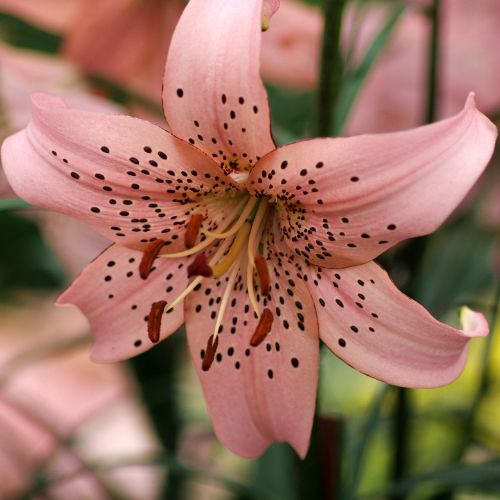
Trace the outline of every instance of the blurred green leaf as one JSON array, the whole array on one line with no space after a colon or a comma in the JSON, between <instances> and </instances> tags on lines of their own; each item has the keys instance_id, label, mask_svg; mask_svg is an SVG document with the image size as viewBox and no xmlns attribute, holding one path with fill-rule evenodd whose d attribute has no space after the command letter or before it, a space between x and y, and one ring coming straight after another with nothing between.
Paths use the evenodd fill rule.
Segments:
<instances>
[{"instance_id":1,"label":"blurred green leaf","mask_svg":"<svg viewBox=\"0 0 500 500\"><path fill-rule=\"evenodd\" d=\"M470 489L483 492L494 492L498 493L500 489L500 460L499 458L475 464L468 464L436 471L396 483L384 491L359 497L364 499L375 498L393 498L413 492L418 488L425 487L433 490L435 492L445 490ZM418 498L425 498L421 496Z\"/></svg>"},{"instance_id":2,"label":"blurred green leaf","mask_svg":"<svg viewBox=\"0 0 500 500\"><path fill-rule=\"evenodd\" d=\"M335 135L340 134L349 116L358 95L373 66L385 47L405 9L405 5L396 5L389 14L382 28L376 36L362 59L360 64L354 69L347 72L341 89L338 110L338 115L336 118L336 128Z\"/></svg>"},{"instance_id":3,"label":"blurred green leaf","mask_svg":"<svg viewBox=\"0 0 500 500\"><path fill-rule=\"evenodd\" d=\"M63 38L56 34L47 32L36 27L15 16L5 13L0 12L0 38L12 45L22 48L47 52L54 53L59 51Z\"/></svg>"},{"instance_id":4,"label":"blurred green leaf","mask_svg":"<svg viewBox=\"0 0 500 500\"><path fill-rule=\"evenodd\" d=\"M313 109L314 97L314 93L307 91L302 91L280 88L267 84L266 86L271 106L273 123L273 132L278 143L280 145L294 141L304 137L311 123L311 110Z\"/></svg>"},{"instance_id":5,"label":"blurred green leaf","mask_svg":"<svg viewBox=\"0 0 500 500\"><path fill-rule=\"evenodd\" d=\"M477 293L491 284L492 278L490 264L490 251L495 238L492 233L473 226L470 221L463 219L452 227L448 227L429 238L427 244L419 273L416 279L416 299L436 314L441 314L449 310L450 304L465 303L472 298L477 299Z\"/></svg>"},{"instance_id":6,"label":"blurred green leaf","mask_svg":"<svg viewBox=\"0 0 500 500\"><path fill-rule=\"evenodd\" d=\"M346 498L354 498L358 489L365 457L365 452L371 441L371 440L379 425L383 416L382 411L384 405L390 392L391 386L384 384L376 394L373 401L370 406L367 416L357 434L357 440L352 446L353 449L350 470L350 488Z\"/></svg>"},{"instance_id":7,"label":"blurred green leaf","mask_svg":"<svg viewBox=\"0 0 500 500\"><path fill-rule=\"evenodd\" d=\"M23 200L19 199L3 199L5 200L0 200L0 211L10 211L24 209L28 209L33 208L32 206Z\"/></svg>"},{"instance_id":8,"label":"blurred green leaf","mask_svg":"<svg viewBox=\"0 0 500 500\"><path fill-rule=\"evenodd\" d=\"M0 226L2 230L2 245L0 245L0 294L7 295L15 289L29 288L34 289L48 289L60 287L64 284L64 276L61 269L58 265L49 249L43 240L41 233L35 222L11 213L0 212Z\"/></svg>"},{"instance_id":9,"label":"blurred green leaf","mask_svg":"<svg viewBox=\"0 0 500 500\"><path fill-rule=\"evenodd\" d=\"M264 489L276 497L283 500L297 500L297 492L295 486L295 481L291 479L294 474L294 465L295 461L294 452L288 444L280 443L275 443L256 462L256 466L253 483L260 485Z\"/></svg>"}]
</instances>

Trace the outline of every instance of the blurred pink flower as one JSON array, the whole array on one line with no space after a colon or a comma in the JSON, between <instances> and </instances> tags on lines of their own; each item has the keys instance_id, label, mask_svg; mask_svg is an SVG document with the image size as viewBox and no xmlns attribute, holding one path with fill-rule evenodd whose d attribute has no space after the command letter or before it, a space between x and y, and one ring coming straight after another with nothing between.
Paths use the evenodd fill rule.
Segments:
<instances>
[{"instance_id":1,"label":"blurred pink flower","mask_svg":"<svg viewBox=\"0 0 500 500\"><path fill-rule=\"evenodd\" d=\"M87 0L0 0L0 10L12 13L22 18L25 18L47 30L57 33L64 32L74 23L83 5Z\"/></svg>"},{"instance_id":2,"label":"blurred pink flower","mask_svg":"<svg viewBox=\"0 0 500 500\"><path fill-rule=\"evenodd\" d=\"M185 5L185 0L73 0L66 4L64 0L0 0L0 8L17 14L48 29L59 32L64 36L63 53L84 71L103 76L143 94L156 101L161 91L160 85L166 56L173 31ZM319 11L296 0L282 0L280 9L273 19L273 30L263 36L262 67L264 78L275 84L301 88L311 88L316 83L322 21ZM268 25L270 16L279 6L279 0L266 0L264 4L267 10L263 14L263 23Z\"/></svg>"},{"instance_id":3,"label":"blurred pink flower","mask_svg":"<svg viewBox=\"0 0 500 500\"><path fill-rule=\"evenodd\" d=\"M441 84L439 91L438 108L440 118L450 116L459 110L464 99L471 90L475 91L479 106L490 112L500 107L500 93L497 88L500 77L500 68L498 26L500 22L500 3L496 0L483 0L480 6L468 0L442 0L442 23L440 76ZM427 87L426 72L429 32L429 23L421 10L410 7L397 27L393 38L369 77L358 99L348 126L348 133L381 132L404 129L419 125L424 119L423 113ZM370 13L368 9L367 14L369 21Z\"/></svg>"},{"instance_id":4,"label":"blurred pink flower","mask_svg":"<svg viewBox=\"0 0 500 500\"><path fill-rule=\"evenodd\" d=\"M157 100L161 90L161 79L164 63L174 28L185 5L185 0L105 0L86 0L74 26L67 32L63 49L63 53L85 71L104 76L114 81L123 83L128 87Z\"/></svg>"},{"instance_id":5,"label":"blurred pink flower","mask_svg":"<svg viewBox=\"0 0 500 500\"><path fill-rule=\"evenodd\" d=\"M12 188L31 203L72 215L101 231L116 243L93 262L60 299L60 303L76 303L89 318L94 335L93 358L100 361L126 358L147 349L176 330L185 320L192 357L204 390L217 435L228 448L246 457L258 456L272 441L288 441L302 457L306 453L314 411L320 338L342 359L366 374L398 385L428 387L450 383L463 369L468 339L488 333L484 316L468 311L464 332L436 321L426 310L400 293L372 259L401 240L434 231L457 205L483 171L493 151L497 130L476 108L471 95L463 111L451 119L402 133L341 139L312 139L276 149L271 136L268 100L259 75L261 0L190 0L172 39L165 71L163 101L172 134L142 120L121 116L96 114L69 108L61 98L40 94L33 96L33 119L28 128L5 141L1 154ZM253 285L256 270L260 289ZM169 322L160 323L165 311ZM145 335L147 321L150 343Z\"/></svg>"},{"instance_id":6,"label":"blurred pink flower","mask_svg":"<svg viewBox=\"0 0 500 500\"><path fill-rule=\"evenodd\" d=\"M122 109L110 102L91 94L88 87L76 69L68 63L50 56L0 45L0 100L1 104L0 117L0 135L1 139L26 126L31 118L30 96L35 91L57 92L74 105L84 109L110 113L116 113ZM48 241L71 277L77 275L86 263L109 245L109 241L83 224L62 215L51 213L37 213L36 216L45 227ZM15 196L0 169L0 197L6 198ZM73 243L68 246L68 240Z\"/></svg>"},{"instance_id":7,"label":"blurred pink flower","mask_svg":"<svg viewBox=\"0 0 500 500\"><path fill-rule=\"evenodd\" d=\"M264 79L273 84L289 87L304 88L312 88L316 86L319 63L319 53L321 44L322 28L322 17L318 9L295 0L282 1L280 8L272 19L272 28L265 32L262 38L261 71Z\"/></svg>"},{"instance_id":8,"label":"blurred pink flower","mask_svg":"<svg viewBox=\"0 0 500 500\"><path fill-rule=\"evenodd\" d=\"M2 308L2 318L0 322L0 478L0 498L17 498L34 480L37 471L43 470L57 477L75 472L75 477L63 483L56 482L49 490L50 498L107 498L102 487L102 478L88 472L84 465L85 461L123 458L124 442L128 454L145 455L157 452L158 448L147 421L141 412L135 398L135 391L124 368L118 365L97 365L90 362L86 356L87 344L81 340L86 328L85 320L73 310L56 308L49 303L30 299L21 307ZM161 479L155 469L139 468L131 471L127 469L112 477L104 476L106 483L123 492L136 492L126 498L154 498ZM122 415L115 415L111 424L107 423L110 411L119 407ZM127 428L119 440L114 438L113 430L118 427ZM141 483L144 496L139 496L133 481ZM66 444L67 438L72 438L73 444Z\"/></svg>"}]
</instances>

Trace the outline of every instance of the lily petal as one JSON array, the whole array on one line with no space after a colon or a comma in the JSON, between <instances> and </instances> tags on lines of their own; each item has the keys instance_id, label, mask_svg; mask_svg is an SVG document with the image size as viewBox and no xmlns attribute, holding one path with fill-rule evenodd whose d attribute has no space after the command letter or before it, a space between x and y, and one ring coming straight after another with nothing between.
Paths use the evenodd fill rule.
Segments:
<instances>
[{"instance_id":1,"label":"lily petal","mask_svg":"<svg viewBox=\"0 0 500 500\"><path fill-rule=\"evenodd\" d=\"M209 371L201 371L201 360L209 337L213 331L219 303L218 298L225 286L224 282L205 281L197 292L187 298L185 311L188 340L192 358L203 388L209 411L217 435L227 448L241 456L251 458L260 455L271 442L288 441L302 458L307 452L314 413L319 362L319 346L316 317L313 304L305 283L297 275L298 271L293 255L289 263L287 258L278 256L277 250L272 250L273 258L268 260L273 286L270 299L259 297L260 308L267 307L274 316L271 331L257 347L250 347L250 340L258 322L249 304L245 281L240 275L235 283L218 338L218 346L214 361ZM289 280L296 281L293 287Z\"/></svg>"},{"instance_id":2,"label":"lily petal","mask_svg":"<svg viewBox=\"0 0 500 500\"><path fill-rule=\"evenodd\" d=\"M158 127L141 120L123 116L101 114L69 109L61 99L46 94L33 94L33 119L28 128L7 139L2 146L2 163L11 186L20 197L33 204L72 216L90 225L113 241L139 248L156 238L163 239L172 248L182 245L180 234L184 232L191 212L199 210L216 221L226 216L220 202L217 210L209 209L207 205L218 192L224 200L223 192L238 190L233 181L220 172L220 168L200 151ZM234 205L229 198L227 210Z\"/></svg>"},{"instance_id":3,"label":"lily petal","mask_svg":"<svg viewBox=\"0 0 500 500\"><path fill-rule=\"evenodd\" d=\"M184 11L171 42L165 71L163 97L165 114L172 131L175 135L191 142L214 158L225 168L244 169L275 148L270 131L270 114L266 93L259 74L260 48L261 0L212 0L208 3L204 0L191 0Z\"/></svg>"},{"instance_id":4,"label":"lily petal","mask_svg":"<svg viewBox=\"0 0 500 500\"><path fill-rule=\"evenodd\" d=\"M250 191L274 197L278 202L282 230L290 247L309 261L327 267L343 267L367 262L402 240L432 232L447 218L473 185L486 166L492 154L497 133L495 126L477 110L471 94L462 113L450 119L404 132L346 138L308 140L283 147L266 156L251 172L249 178Z\"/></svg>"},{"instance_id":5,"label":"lily petal","mask_svg":"<svg viewBox=\"0 0 500 500\"><path fill-rule=\"evenodd\" d=\"M94 342L91 357L96 361L102 362L115 361L129 358L147 350L155 345L148 340L147 319L152 303L161 299L171 302L187 285L187 275L184 268L185 261L181 259L171 260L158 259L150 276L144 281L139 275L139 266L143 253L118 245L112 245L93 261L59 298L57 304L74 304L86 315L89 320ZM181 325L184 319L182 306L177 306L163 317L160 341L175 332Z\"/></svg>"},{"instance_id":6,"label":"lily petal","mask_svg":"<svg viewBox=\"0 0 500 500\"><path fill-rule=\"evenodd\" d=\"M315 300L321 338L331 350L347 363L361 372L385 382L404 387L435 387L448 384L461 374L466 358L467 345L470 338L487 335L488 325L483 315L467 309L462 313L464 332L435 320L423 307L400 292L395 286L385 271L372 262L367 264L339 270L328 269L318 270L309 282L309 288Z\"/></svg>"}]
</instances>

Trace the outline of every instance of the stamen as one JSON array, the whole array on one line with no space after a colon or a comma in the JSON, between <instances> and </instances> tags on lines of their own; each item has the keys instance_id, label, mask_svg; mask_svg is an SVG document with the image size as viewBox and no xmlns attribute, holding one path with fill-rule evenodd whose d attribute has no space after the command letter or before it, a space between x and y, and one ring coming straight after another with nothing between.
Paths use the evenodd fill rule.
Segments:
<instances>
[{"instance_id":1,"label":"stamen","mask_svg":"<svg viewBox=\"0 0 500 500\"><path fill-rule=\"evenodd\" d=\"M224 315L233 287L234 283L236 279L240 268L240 264L242 259L242 254L239 259L233 264L223 296L219 308L213 335L218 336L220 326L222 323Z\"/></svg>"},{"instance_id":2,"label":"stamen","mask_svg":"<svg viewBox=\"0 0 500 500\"><path fill-rule=\"evenodd\" d=\"M156 343L158 342L160 338L161 322L162 316L167 303L163 300L152 303L150 312L148 318L148 336L151 342Z\"/></svg>"},{"instance_id":3,"label":"stamen","mask_svg":"<svg viewBox=\"0 0 500 500\"><path fill-rule=\"evenodd\" d=\"M210 277L213 275L213 271L211 267L207 264L207 259L204 253L202 253L197 255L193 262L188 266L187 270L188 274L188 278L195 276Z\"/></svg>"},{"instance_id":4,"label":"stamen","mask_svg":"<svg viewBox=\"0 0 500 500\"><path fill-rule=\"evenodd\" d=\"M142 279L147 279L150 274L155 260L164 244L164 240L155 240L149 244L143 254L139 267L139 273Z\"/></svg>"},{"instance_id":5,"label":"stamen","mask_svg":"<svg viewBox=\"0 0 500 500\"><path fill-rule=\"evenodd\" d=\"M202 370L207 371L209 370L214 360L218 345L218 337L213 335L208 338L206 349L202 362Z\"/></svg>"},{"instance_id":6,"label":"stamen","mask_svg":"<svg viewBox=\"0 0 500 500\"><path fill-rule=\"evenodd\" d=\"M197 277L184 289L182 293L179 294L174 301L169 304L165 311L165 313L167 313L171 310L180 302L192 291L195 289L198 284L200 284L203 278L201 277Z\"/></svg>"},{"instance_id":7,"label":"stamen","mask_svg":"<svg viewBox=\"0 0 500 500\"><path fill-rule=\"evenodd\" d=\"M203 218L202 214L198 213L193 214L187 226L185 234L185 246L187 250L193 248L197 240Z\"/></svg>"},{"instance_id":8,"label":"stamen","mask_svg":"<svg viewBox=\"0 0 500 500\"><path fill-rule=\"evenodd\" d=\"M265 258L259 255L260 256L255 257L255 264L259 278L261 292L263 296L267 296L271 290L270 278Z\"/></svg>"},{"instance_id":9,"label":"stamen","mask_svg":"<svg viewBox=\"0 0 500 500\"><path fill-rule=\"evenodd\" d=\"M239 217L229 231L221 232L203 231L203 234L210 237L218 239L224 239L235 234L241 228L252 211L254 207L258 200L254 198L250 198L244 208Z\"/></svg>"},{"instance_id":10,"label":"stamen","mask_svg":"<svg viewBox=\"0 0 500 500\"><path fill-rule=\"evenodd\" d=\"M271 330L272 325L273 321L273 317L272 313L269 308L265 308L263 311L256 329L250 341L250 345L253 347L257 346L264 340Z\"/></svg>"}]
</instances>

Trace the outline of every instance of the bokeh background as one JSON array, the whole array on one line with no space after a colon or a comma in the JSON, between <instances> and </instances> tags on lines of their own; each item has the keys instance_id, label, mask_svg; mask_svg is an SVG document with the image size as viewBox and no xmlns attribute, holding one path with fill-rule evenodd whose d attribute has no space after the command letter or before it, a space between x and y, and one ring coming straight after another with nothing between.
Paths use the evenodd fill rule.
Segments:
<instances>
[{"instance_id":1,"label":"bokeh background","mask_svg":"<svg viewBox=\"0 0 500 500\"><path fill-rule=\"evenodd\" d=\"M85 319L76 309L54 307L54 299L109 242L67 217L26 207L12 192L0 173L0 499L267 499L282 500L374 498L445 499L500 499L500 176L497 156L466 201L437 233L398 246L381 258L399 287L443 320L457 325L457 312L463 304L485 313L491 324L490 337L471 341L468 365L459 379L447 387L429 390L405 390L383 384L358 373L323 348L315 426L309 455L302 462L286 444L275 444L258 460L243 460L223 448L214 435L188 353L182 329L164 343L126 363L99 365L89 361L90 333ZM343 135L401 130L447 117L460 110L469 91L475 91L479 108L497 124L500 120L500 2L496 0L281 0L282 5L263 37L262 72L270 97L276 141L281 144L316 134L325 10L342 9L340 57L324 61L339 92L328 133ZM160 105L161 76L171 34L186 2L181 0L0 0L0 140L26 125L30 116L29 94L37 89L60 94L77 107L145 117L166 127Z\"/></svg>"}]
</instances>

